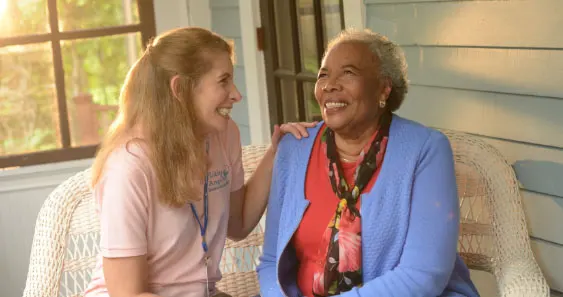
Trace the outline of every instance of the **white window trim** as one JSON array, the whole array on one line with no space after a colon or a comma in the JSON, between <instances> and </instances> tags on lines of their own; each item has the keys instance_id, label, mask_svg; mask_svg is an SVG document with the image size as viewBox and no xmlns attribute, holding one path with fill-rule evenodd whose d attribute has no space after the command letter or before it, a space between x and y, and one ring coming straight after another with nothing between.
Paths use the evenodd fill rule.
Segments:
<instances>
[{"instance_id":1,"label":"white window trim","mask_svg":"<svg viewBox=\"0 0 563 297\"><path fill-rule=\"evenodd\" d=\"M345 23L345 28L349 28L364 29L366 26L365 19L366 21L366 16L365 5L364 0L343 0L344 19Z\"/></svg>"},{"instance_id":2,"label":"white window trim","mask_svg":"<svg viewBox=\"0 0 563 297\"><path fill-rule=\"evenodd\" d=\"M211 30L211 9L209 0L182 0L180 2L186 2L187 13L186 15L187 21L186 25L200 27L205 28ZM161 0L162 2L168 2ZM157 0L154 4L156 5Z\"/></svg>"},{"instance_id":3,"label":"white window trim","mask_svg":"<svg viewBox=\"0 0 563 297\"><path fill-rule=\"evenodd\" d=\"M264 57L264 53L258 50L257 41L256 29L261 26L261 22L259 0L239 0L239 11L240 17L243 48L245 79L246 81L246 97L248 109L250 135L252 144L263 144L271 142L269 110L267 88L265 77L266 75Z\"/></svg>"},{"instance_id":4,"label":"white window trim","mask_svg":"<svg viewBox=\"0 0 563 297\"><path fill-rule=\"evenodd\" d=\"M184 27L189 25L190 17L188 14L188 6L192 1L181 0L177 0L171 1L154 1L154 9L156 29L156 33L160 34L164 32L175 28Z\"/></svg>"}]
</instances>

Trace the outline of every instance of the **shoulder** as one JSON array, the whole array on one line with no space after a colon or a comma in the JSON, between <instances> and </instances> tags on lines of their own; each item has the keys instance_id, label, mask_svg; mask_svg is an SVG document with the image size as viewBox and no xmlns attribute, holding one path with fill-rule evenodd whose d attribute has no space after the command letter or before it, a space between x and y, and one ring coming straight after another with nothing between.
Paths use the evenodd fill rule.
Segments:
<instances>
[{"instance_id":1,"label":"shoulder","mask_svg":"<svg viewBox=\"0 0 563 297\"><path fill-rule=\"evenodd\" d=\"M133 139L115 148L109 156L104 167L103 177L108 177L114 179L123 180L131 182L148 182L151 172L152 166L150 162L147 145L142 140L138 139Z\"/></svg>"},{"instance_id":2,"label":"shoulder","mask_svg":"<svg viewBox=\"0 0 563 297\"><path fill-rule=\"evenodd\" d=\"M438 130L429 127L417 122L397 116L394 117L390 133L391 133L390 138L396 137L401 142L408 143L408 147L415 148L420 151L424 152L438 150L443 151L446 153L451 153L451 148L449 140L447 136Z\"/></svg>"},{"instance_id":3,"label":"shoulder","mask_svg":"<svg viewBox=\"0 0 563 297\"><path fill-rule=\"evenodd\" d=\"M147 150L141 141L133 140L115 148L111 153L106 161L102 174L98 182L93 188L94 197L99 205L104 205L117 206L126 208L132 205L141 205L146 208L152 198L156 183L156 179L151 166Z\"/></svg>"},{"instance_id":4,"label":"shoulder","mask_svg":"<svg viewBox=\"0 0 563 297\"><path fill-rule=\"evenodd\" d=\"M309 136L306 138L296 139L293 135L289 133L284 135L281 139L278 145L278 154L282 156L291 156L295 155L295 153L312 148L317 135L320 131L321 127L323 126L323 122L319 122L316 126L307 129Z\"/></svg>"}]
</instances>

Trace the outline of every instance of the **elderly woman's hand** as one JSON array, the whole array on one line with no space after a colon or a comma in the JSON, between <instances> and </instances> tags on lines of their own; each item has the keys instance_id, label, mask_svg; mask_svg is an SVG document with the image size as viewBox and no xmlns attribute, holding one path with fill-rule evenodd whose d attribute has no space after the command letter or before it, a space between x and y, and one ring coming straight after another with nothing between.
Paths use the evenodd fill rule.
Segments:
<instances>
[{"instance_id":1,"label":"elderly woman's hand","mask_svg":"<svg viewBox=\"0 0 563 297\"><path fill-rule=\"evenodd\" d=\"M290 133L299 140L303 137L308 137L309 135L306 128L311 128L315 126L318 122L314 122L291 122L280 125L282 126L274 125L274 131L272 137L272 147L276 153L277 149L277 146L281 138L284 134Z\"/></svg>"}]
</instances>

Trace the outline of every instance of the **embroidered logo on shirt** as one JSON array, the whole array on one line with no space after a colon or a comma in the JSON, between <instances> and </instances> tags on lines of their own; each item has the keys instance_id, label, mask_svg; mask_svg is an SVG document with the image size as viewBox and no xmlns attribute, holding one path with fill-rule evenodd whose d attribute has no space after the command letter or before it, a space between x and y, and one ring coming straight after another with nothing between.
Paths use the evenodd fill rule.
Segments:
<instances>
[{"instance_id":1,"label":"embroidered logo on shirt","mask_svg":"<svg viewBox=\"0 0 563 297\"><path fill-rule=\"evenodd\" d=\"M210 192L213 191L223 188L229 185L230 181L229 176L230 170L229 166L225 165L222 169L216 169L208 172L209 190Z\"/></svg>"}]
</instances>

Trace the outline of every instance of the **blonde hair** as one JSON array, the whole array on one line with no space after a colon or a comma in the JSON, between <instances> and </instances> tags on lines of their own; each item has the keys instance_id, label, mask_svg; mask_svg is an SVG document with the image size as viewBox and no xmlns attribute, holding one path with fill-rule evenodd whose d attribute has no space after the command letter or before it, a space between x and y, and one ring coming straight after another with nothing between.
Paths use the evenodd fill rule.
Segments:
<instances>
[{"instance_id":1,"label":"blonde hair","mask_svg":"<svg viewBox=\"0 0 563 297\"><path fill-rule=\"evenodd\" d=\"M126 145L135 129L140 129L147 148L147 154L156 176L160 202L169 206L180 207L189 202L200 199L200 187L207 170L207 160L204 144L204 136L198 133L199 126L193 103L193 91L203 75L212 68L212 54L227 53L234 60L232 43L228 42L218 35L201 28L189 27L175 29L162 34L148 44L144 53L128 72L120 95L118 115L112 124L101 145L93 165L92 176L92 186L96 185L100 180L109 156L119 146ZM177 99L170 88L171 78L179 74L176 90Z\"/></svg>"},{"instance_id":2,"label":"blonde hair","mask_svg":"<svg viewBox=\"0 0 563 297\"><path fill-rule=\"evenodd\" d=\"M366 44L375 57L379 60L380 66L379 78L386 78L391 81L392 87L387 103L387 109L393 112L400 108L408 91L407 64L404 53L398 44L391 41L385 36L367 29L361 30L350 28L343 31L333 39L329 43L325 52L325 55L331 48L340 43L359 43Z\"/></svg>"}]
</instances>

